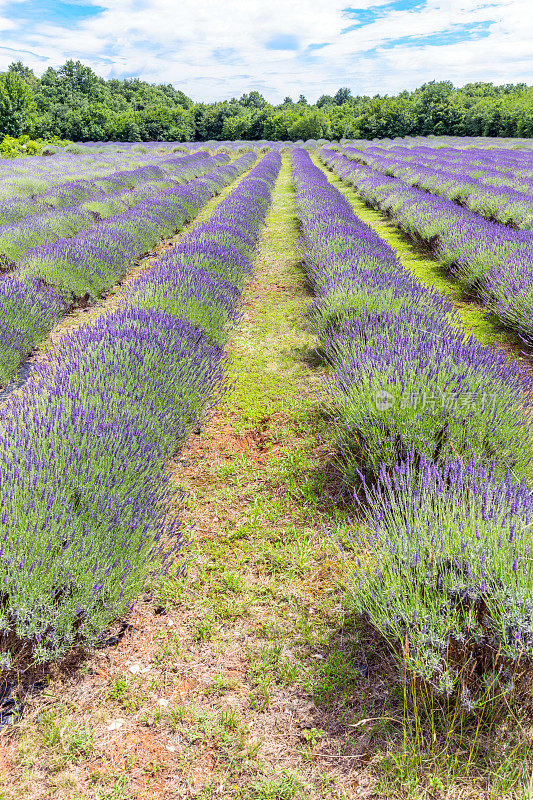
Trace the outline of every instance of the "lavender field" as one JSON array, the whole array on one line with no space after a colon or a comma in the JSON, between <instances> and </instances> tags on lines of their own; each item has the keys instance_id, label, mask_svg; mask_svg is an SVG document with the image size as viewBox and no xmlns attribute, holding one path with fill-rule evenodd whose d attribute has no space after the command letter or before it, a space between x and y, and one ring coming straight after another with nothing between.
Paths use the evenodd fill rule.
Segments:
<instances>
[{"instance_id":1,"label":"lavender field","mask_svg":"<svg viewBox=\"0 0 533 800\"><path fill-rule=\"evenodd\" d=\"M61 340L52 360L38 361L29 381L3 404L2 489L11 511L3 517L3 563L2 660L6 669L59 657L78 642L92 642L136 598L155 562L160 572L180 545L180 532L165 525L166 462L224 387L225 375L222 345L250 268L250 257L281 158L268 154L250 171L258 156L250 149L244 154L211 156L204 150L194 155L154 160L143 167L55 185L52 193L33 196L25 208L17 197L4 204L5 215L18 214L17 234L30 232L48 242L16 252L17 263L8 258L0 286L2 310L1 379L6 384L21 362L76 302L96 299L120 280L133 262L192 219L208 200L246 171L246 177L205 223L157 260L130 286L116 309ZM97 198L102 205L113 197L127 208L121 213L82 213ZM2 226L6 250L14 242L13 225ZM57 221L70 213L71 235L66 238ZM43 210L52 202L57 211ZM71 222L78 213L79 227Z\"/></svg>"},{"instance_id":2,"label":"lavender field","mask_svg":"<svg viewBox=\"0 0 533 800\"><path fill-rule=\"evenodd\" d=\"M128 656L102 696L103 708L116 703L132 724L159 726L175 751L193 712L179 705L146 723L149 691L132 700L131 676L152 675L152 696L197 669L197 703L234 690L240 716L268 731L292 704L311 698L298 759L288 738L280 763L312 783L316 797L403 797L384 763L400 742L415 741L417 781L423 768L441 776L434 798L492 797L499 762L488 732L503 715L530 716L533 685L533 421L533 147L528 139L512 147L502 140L436 137L429 139L203 143L85 144L77 152L0 161L0 664L6 679L30 707L28 685L37 678L74 690L63 665L123 652ZM368 793L357 795L339 763L333 770L344 794L318 794L319 759L360 758L355 730L376 718L394 721L368 737ZM517 797L529 751L515 730L502 797ZM299 797L298 793L230 794L247 776L244 758L224 790L227 797ZM146 638L159 618L171 615L178 628ZM3 727L23 721L22 704L0 714ZM226 736L242 725L224 711ZM386 773L390 782L384 794L371 794ZM443 763L453 751L454 767L442 778ZM406 719L422 726L407 738Z\"/></svg>"},{"instance_id":3,"label":"lavender field","mask_svg":"<svg viewBox=\"0 0 533 800\"><path fill-rule=\"evenodd\" d=\"M298 206L303 224L306 260L317 298L309 314L332 368L326 381L347 483L362 505L363 525L353 533L357 560L351 592L355 606L388 640L400 646L405 665L439 693L451 695L458 687L466 707L475 707L475 691L484 696L487 680L505 683L504 692L515 688L512 667L532 657L529 491L533 439L529 406L533 387L530 367L505 351L481 345L459 323L452 303L404 272L395 252L355 215L348 203L303 150L293 154ZM382 169L354 164L352 159L374 160L375 146L361 151L348 147L342 153L323 148L318 157L411 236L429 245L463 286L530 344L524 326L519 329L504 312L505 300L528 318L529 291L527 279L533 268L529 234L487 219L451 200L434 200L428 191L408 186L400 178L384 178ZM461 157L478 174L517 165L527 174L531 158L476 150ZM465 276L476 267L477 284ZM444 150L451 162L462 155Z\"/></svg>"}]
</instances>

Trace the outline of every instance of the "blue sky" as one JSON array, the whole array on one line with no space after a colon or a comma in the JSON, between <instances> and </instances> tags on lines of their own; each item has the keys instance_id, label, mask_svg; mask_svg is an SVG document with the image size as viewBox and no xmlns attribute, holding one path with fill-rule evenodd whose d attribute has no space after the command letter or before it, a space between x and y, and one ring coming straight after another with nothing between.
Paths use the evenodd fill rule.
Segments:
<instances>
[{"instance_id":1,"label":"blue sky","mask_svg":"<svg viewBox=\"0 0 533 800\"><path fill-rule=\"evenodd\" d=\"M500 83L523 81L533 83L533 0L360 0L356 3L273 0L226 0L218 3L201 0L11 0L0 0L0 70L19 58L39 74L49 66L58 66L68 58L80 59L104 77L140 77L153 82L172 83L197 100L227 98L257 89L273 102L304 93L311 102L324 93L333 93L341 86L349 86L355 94L394 93L405 88L411 89L431 79L450 79L459 85L470 81L489 80Z\"/></svg>"}]
</instances>

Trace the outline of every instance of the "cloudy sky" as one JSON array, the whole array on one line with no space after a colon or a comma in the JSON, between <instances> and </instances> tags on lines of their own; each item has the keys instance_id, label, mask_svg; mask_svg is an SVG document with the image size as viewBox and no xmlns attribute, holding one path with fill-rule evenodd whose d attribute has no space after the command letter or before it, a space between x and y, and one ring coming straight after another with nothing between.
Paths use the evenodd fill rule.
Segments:
<instances>
[{"instance_id":1,"label":"cloudy sky","mask_svg":"<svg viewBox=\"0 0 533 800\"><path fill-rule=\"evenodd\" d=\"M349 86L355 94L394 93L432 79L451 79L457 85L476 80L533 83L533 0L358 0L351 6L347 2L299 0L217 0L70 0L0 0L0 70L15 60L21 60L40 74L49 66L58 66L69 58L82 60L103 77L139 77L152 82L173 84L197 100L223 99L257 89L273 102L304 93L310 102L324 93L333 93L341 86Z\"/></svg>"}]
</instances>

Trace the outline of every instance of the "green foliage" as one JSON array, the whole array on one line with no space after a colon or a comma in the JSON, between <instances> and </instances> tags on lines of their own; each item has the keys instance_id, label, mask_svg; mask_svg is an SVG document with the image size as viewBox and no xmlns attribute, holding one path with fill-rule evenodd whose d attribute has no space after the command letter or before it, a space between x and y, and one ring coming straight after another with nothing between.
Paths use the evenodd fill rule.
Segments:
<instances>
[{"instance_id":1,"label":"green foliage","mask_svg":"<svg viewBox=\"0 0 533 800\"><path fill-rule=\"evenodd\" d=\"M27 134L16 137L5 135L0 143L0 158L15 158L23 156L44 155L50 155L58 151L58 147L65 147L65 152L75 152L75 146L68 142L59 140L57 137L52 137L52 141L46 141L42 139L33 140ZM57 145L55 148L51 145Z\"/></svg>"},{"instance_id":2,"label":"green foliage","mask_svg":"<svg viewBox=\"0 0 533 800\"><path fill-rule=\"evenodd\" d=\"M31 128L36 106L34 94L23 78L16 71L10 71L0 75L0 133L17 137L27 132Z\"/></svg>"},{"instance_id":3,"label":"green foliage","mask_svg":"<svg viewBox=\"0 0 533 800\"><path fill-rule=\"evenodd\" d=\"M25 155L39 155L42 151L44 144L41 140L36 141L31 139L26 135L16 138L6 134L0 144L0 156L3 158L13 158Z\"/></svg>"},{"instance_id":4,"label":"green foliage","mask_svg":"<svg viewBox=\"0 0 533 800\"><path fill-rule=\"evenodd\" d=\"M326 138L331 135L331 129L329 121L326 115L321 111L316 109L299 117L291 126L289 130L290 137L294 140L301 139L315 139L323 137Z\"/></svg>"},{"instance_id":5,"label":"green foliage","mask_svg":"<svg viewBox=\"0 0 533 800\"><path fill-rule=\"evenodd\" d=\"M533 89L523 84L496 86L490 83L472 83L458 90L450 81L430 82L411 92L404 91L395 96L354 96L348 87L342 87L333 95L323 95L312 106L302 94L295 103L289 96L279 106L272 106L257 90L224 102L195 103L182 92L168 84L155 85L136 79L106 81L80 62L71 60L58 69L48 68L40 79L19 61L0 74L0 133L18 136L24 134L48 140L54 136L75 141L190 141L250 140L367 139L427 135L533 137Z\"/></svg>"}]
</instances>

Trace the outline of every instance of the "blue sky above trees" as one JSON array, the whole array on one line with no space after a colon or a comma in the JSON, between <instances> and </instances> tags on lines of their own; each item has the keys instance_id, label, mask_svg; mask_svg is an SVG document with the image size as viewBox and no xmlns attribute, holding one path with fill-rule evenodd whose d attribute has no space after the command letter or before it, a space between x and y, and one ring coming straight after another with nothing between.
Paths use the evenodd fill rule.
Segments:
<instances>
[{"instance_id":1,"label":"blue sky above trees","mask_svg":"<svg viewBox=\"0 0 533 800\"><path fill-rule=\"evenodd\" d=\"M194 0L70 0L0 0L0 70L19 59L40 74L49 66L57 66L69 59L80 59L104 77L139 77L152 82L172 83L196 100L224 99L253 90L261 91L272 103L303 92L311 102L324 93L334 93L339 86L348 85L355 94L395 93L404 88L411 89L429 80L449 79L458 85L481 79L498 83L532 82L533 73L531 0L360 0L357 4L275 0L227 0L217 3Z\"/></svg>"}]
</instances>

